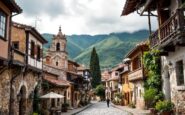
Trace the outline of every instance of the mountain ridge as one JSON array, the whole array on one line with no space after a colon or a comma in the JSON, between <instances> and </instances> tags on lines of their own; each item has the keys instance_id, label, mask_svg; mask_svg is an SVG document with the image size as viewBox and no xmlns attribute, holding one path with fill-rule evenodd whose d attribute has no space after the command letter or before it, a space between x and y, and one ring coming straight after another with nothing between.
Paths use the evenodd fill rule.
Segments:
<instances>
[{"instance_id":1,"label":"mountain ridge","mask_svg":"<svg viewBox=\"0 0 185 115\"><path fill-rule=\"evenodd\" d=\"M105 68L112 67L122 61L122 60L127 53L138 43L147 39L149 32L146 30L141 30L132 33L124 32L112 33L108 34L92 35L66 35L67 39L67 51L69 55L69 59L76 61L81 64L89 65L90 56L92 48L95 47L99 56L100 60L100 64L101 68ZM48 44L44 45L45 49L48 49L50 44L52 40L53 34L43 33L45 34L42 34L45 39L48 40Z\"/></svg>"}]
</instances>

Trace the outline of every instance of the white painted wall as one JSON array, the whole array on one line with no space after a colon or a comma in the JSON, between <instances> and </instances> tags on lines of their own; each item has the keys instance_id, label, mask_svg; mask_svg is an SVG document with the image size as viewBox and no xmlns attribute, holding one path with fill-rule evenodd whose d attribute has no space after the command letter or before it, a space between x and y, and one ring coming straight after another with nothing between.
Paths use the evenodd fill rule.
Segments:
<instances>
[{"instance_id":1,"label":"white painted wall","mask_svg":"<svg viewBox=\"0 0 185 115\"><path fill-rule=\"evenodd\" d=\"M36 55L34 56L35 58L34 60L32 57L28 56L28 64L32 66L37 68L42 69L42 63L43 65L42 60L43 62L42 56L39 62L36 58ZM28 53L30 56L31 52L31 41L34 41L35 43L35 45L39 45L42 50L43 46L42 43L33 36L34 35L29 34L29 44L28 49L29 47L28 51L29 49Z\"/></svg>"}]
</instances>

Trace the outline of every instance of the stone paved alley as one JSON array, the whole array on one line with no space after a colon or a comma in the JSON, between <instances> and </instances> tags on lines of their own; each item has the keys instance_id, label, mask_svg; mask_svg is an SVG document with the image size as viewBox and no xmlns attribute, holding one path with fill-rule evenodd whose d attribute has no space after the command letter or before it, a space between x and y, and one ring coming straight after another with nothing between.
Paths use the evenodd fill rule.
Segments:
<instances>
[{"instance_id":1,"label":"stone paved alley","mask_svg":"<svg viewBox=\"0 0 185 115\"><path fill-rule=\"evenodd\" d=\"M131 114L125 111L123 111L119 109L115 108L110 105L109 109L106 104L106 102L98 102L96 103L95 103L91 106L83 111L77 114L78 115L131 115Z\"/></svg>"}]
</instances>

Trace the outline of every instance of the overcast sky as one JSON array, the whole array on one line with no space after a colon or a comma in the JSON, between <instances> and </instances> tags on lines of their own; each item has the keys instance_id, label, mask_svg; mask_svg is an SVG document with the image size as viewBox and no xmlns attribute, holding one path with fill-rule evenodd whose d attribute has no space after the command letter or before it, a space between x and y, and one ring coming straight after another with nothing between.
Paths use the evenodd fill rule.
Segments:
<instances>
[{"instance_id":1,"label":"overcast sky","mask_svg":"<svg viewBox=\"0 0 185 115\"><path fill-rule=\"evenodd\" d=\"M136 31L142 29L148 29L148 26L147 17L142 17L135 13L133 13L130 15L124 17L120 17L123 7L125 3L125 0L16 0L19 6L23 9L23 13L15 17L14 18L13 20L21 23L30 25L35 26L35 22L37 22L37 29L42 33L49 33L56 34L58 31L60 24L62 28L62 32L68 35L75 34L89 34L93 35L98 34L105 34L113 32L131 32ZM157 23L156 25L156 21L152 21L155 22L155 23L153 27L155 30Z\"/></svg>"}]
</instances>

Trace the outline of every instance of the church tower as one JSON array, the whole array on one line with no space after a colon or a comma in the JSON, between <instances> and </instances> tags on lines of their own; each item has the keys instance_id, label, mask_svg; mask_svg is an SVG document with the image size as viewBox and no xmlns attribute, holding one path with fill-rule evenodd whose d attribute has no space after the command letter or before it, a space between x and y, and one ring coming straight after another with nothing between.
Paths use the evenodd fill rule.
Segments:
<instances>
[{"instance_id":1,"label":"church tower","mask_svg":"<svg viewBox=\"0 0 185 115\"><path fill-rule=\"evenodd\" d=\"M49 49L48 49L46 57L46 64L47 64L54 67L59 68L57 69L67 70L68 66L68 54L66 50L66 42L67 44L66 36L62 33L61 28L62 27L59 27L59 31L57 35L53 37L52 42Z\"/></svg>"}]
</instances>

